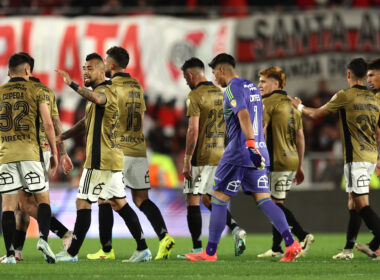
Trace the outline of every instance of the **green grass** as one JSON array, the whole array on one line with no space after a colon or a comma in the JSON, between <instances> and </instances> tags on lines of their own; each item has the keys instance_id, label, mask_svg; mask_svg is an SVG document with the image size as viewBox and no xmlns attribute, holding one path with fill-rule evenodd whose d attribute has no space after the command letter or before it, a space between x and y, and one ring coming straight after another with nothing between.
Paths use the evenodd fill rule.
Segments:
<instances>
[{"instance_id":1,"label":"green grass","mask_svg":"<svg viewBox=\"0 0 380 280\"><path fill-rule=\"evenodd\" d=\"M218 252L219 261L214 263L198 262L192 262L175 258L177 254L187 252L191 247L190 238L176 238L176 246L169 260L154 261L147 263L121 263L122 259L129 258L135 248L135 242L131 239L114 239L113 244L117 259L108 261L88 261L85 254L94 252L99 249L99 239L86 239L79 255L79 263L60 263L53 265L46 264L41 253L35 249L37 239L27 239L23 253L24 261L14 265L0 264L0 279L15 279L19 280L28 279L76 280L89 279L93 280L100 279L158 279L255 279L342 279L380 279L380 261L373 261L363 254L356 251L354 261L335 261L331 259L345 243L345 234L315 234L316 239L307 257L300 259L293 263L279 263L277 259L260 259L255 256L270 248L271 238L270 234L262 235L248 235L247 242L247 249L242 257L234 257L232 237L228 236L222 239ZM61 242L58 238L48 240L55 252L59 251L61 247ZM148 245L155 256L159 242L155 239L148 239ZM367 242L372 236L368 234L360 234L358 242ZM0 251L4 253L4 242L0 239ZM207 240L203 239L205 245Z\"/></svg>"}]
</instances>

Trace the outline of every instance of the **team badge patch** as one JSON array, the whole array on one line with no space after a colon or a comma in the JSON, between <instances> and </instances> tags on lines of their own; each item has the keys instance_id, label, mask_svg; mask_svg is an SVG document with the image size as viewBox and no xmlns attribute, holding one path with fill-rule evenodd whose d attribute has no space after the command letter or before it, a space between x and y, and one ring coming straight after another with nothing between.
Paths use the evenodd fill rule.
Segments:
<instances>
[{"instance_id":1,"label":"team badge patch","mask_svg":"<svg viewBox=\"0 0 380 280\"><path fill-rule=\"evenodd\" d=\"M234 99L230 102L233 107L236 107L237 104L235 99Z\"/></svg>"}]
</instances>

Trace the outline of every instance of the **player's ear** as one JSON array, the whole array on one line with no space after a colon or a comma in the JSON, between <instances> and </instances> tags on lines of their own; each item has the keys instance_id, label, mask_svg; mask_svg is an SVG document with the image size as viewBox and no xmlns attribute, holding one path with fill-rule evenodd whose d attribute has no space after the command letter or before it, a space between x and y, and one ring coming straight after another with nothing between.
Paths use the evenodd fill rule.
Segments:
<instances>
[{"instance_id":1,"label":"player's ear","mask_svg":"<svg viewBox=\"0 0 380 280\"><path fill-rule=\"evenodd\" d=\"M349 70L347 72L347 79L350 79L351 74Z\"/></svg>"}]
</instances>

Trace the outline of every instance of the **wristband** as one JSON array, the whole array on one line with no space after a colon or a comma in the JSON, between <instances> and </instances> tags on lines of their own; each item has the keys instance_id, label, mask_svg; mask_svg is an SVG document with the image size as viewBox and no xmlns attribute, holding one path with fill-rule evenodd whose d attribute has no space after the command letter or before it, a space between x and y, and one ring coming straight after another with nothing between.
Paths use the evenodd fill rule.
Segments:
<instances>
[{"instance_id":1,"label":"wristband","mask_svg":"<svg viewBox=\"0 0 380 280\"><path fill-rule=\"evenodd\" d=\"M248 148L253 147L251 148L255 148L255 140L253 139L248 139L247 141L246 139L246 144Z\"/></svg>"},{"instance_id":2,"label":"wristband","mask_svg":"<svg viewBox=\"0 0 380 280\"><path fill-rule=\"evenodd\" d=\"M192 158L192 155L189 155L185 154L184 158L184 162L190 162Z\"/></svg>"},{"instance_id":3,"label":"wristband","mask_svg":"<svg viewBox=\"0 0 380 280\"><path fill-rule=\"evenodd\" d=\"M72 81L69 86L75 91L77 91L79 87L79 85Z\"/></svg>"},{"instance_id":4,"label":"wristband","mask_svg":"<svg viewBox=\"0 0 380 280\"><path fill-rule=\"evenodd\" d=\"M297 110L301 112L301 114L304 107L304 105L303 104L299 104L297 107Z\"/></svg>"}]
</instances>

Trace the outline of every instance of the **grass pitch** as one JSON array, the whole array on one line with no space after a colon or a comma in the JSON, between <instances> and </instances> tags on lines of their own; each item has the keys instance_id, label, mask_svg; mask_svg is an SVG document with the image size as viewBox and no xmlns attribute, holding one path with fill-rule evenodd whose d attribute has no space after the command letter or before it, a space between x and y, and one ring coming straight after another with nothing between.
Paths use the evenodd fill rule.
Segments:
<instances>
[{"instance_id":1,"label":"grass pitch","mask_svg":"<svg viewBox=\"0 0 380 280\"><path fill-rule=\"evenodd\" d=\"M35 250L37 239L27 239L23 253L24 261L15 265L9 264L0 264L0 279L15 279L19 280L28 279L76 280L89 279L93 280L98 279L181 279L269 279L348 279L380 279L380 261L374 261L361 253L355 251L355 258L351 261L335 261L331 257L338 253L345 243L345 234L315 234L316 240L307 256L299 259L293 263L279 263L279 258L260 259L256 255L269 249L271 245L271 236L267 234L248 235L247 242L247 249L242 257L234 257L232 236L227 236L222 239L218 251L218 261L214 263L204 262L193 262L177 259L176 255L187 251L192 248L190 238L175 238L176 245L169 260L152 261L148 263L122 263L121 260L129 258L135 248L135 242L131 239L114 239L113 244L116 255L116 260L107 260L91 261L86 259L86 254L96 252L100 247L98 239L86 239L80 252L78 263L58 263L54 265L50 265L44 262L41 252ZM154 257L157 251L158 245L158 239L148 239L148 245ZM54 251L58 252L62 246L60 240L51 238L49 242ZM371 234L360 234L358 242L367 242L371 239ZM0 252L4 252L4 244L1 238L0 243ZM203 245L207 242L205 237Z\"/></svg>"}]
</instances>

